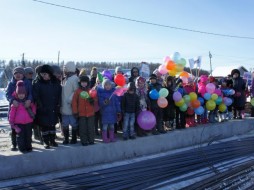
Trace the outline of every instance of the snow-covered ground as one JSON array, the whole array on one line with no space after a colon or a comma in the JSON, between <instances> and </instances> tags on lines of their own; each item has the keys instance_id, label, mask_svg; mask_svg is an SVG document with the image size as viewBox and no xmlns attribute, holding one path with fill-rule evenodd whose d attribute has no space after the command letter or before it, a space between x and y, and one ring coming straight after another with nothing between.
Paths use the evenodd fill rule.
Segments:
<instances>
[{"instance_id":1,"label":"snow-covered ground","mask_svg":"<svg viewBox=\"0 0 254 190\"><path fill-rule=\"evenodd\" d=\"M8 105L8 102L5 96L5 89L1 88L0 88L0 106L3 105Z\"/></svg>"}]
</instances>

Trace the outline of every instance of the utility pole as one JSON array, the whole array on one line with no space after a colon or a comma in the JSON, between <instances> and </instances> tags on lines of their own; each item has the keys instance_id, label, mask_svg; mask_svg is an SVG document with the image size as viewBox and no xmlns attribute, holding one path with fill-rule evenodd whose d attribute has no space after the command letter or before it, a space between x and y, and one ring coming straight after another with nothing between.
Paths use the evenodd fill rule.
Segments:
<instances>
[{"instance_id":1,"label":"utility pole","mask_svg":"<svg viewBox=\"0 0 254 190\"><path fill-rule=\"evenodd\" d=\"M58 67L59 65L60 53L60 51L58 51Z\"/></svg>"},{"instance_id":2,"label":"utility pole","mask_svg":"<svg viewBox=\"0 0 254 190\"><path fill-rule=\"evenodd\" d=\"M210 74L212 77L212 65L211 61L212 55L209 50L210 65Z\"/></svg>"},{"instance_id":3,"label":"utility pole","mask_svg":"<svg viewBox=\"0 0 254 190\"><path fill-rule=\"evenodd\" d=\"M21 62L23 67L25 68L24 53L22 53L22 62Z\"/></svg>"}]
</instances>

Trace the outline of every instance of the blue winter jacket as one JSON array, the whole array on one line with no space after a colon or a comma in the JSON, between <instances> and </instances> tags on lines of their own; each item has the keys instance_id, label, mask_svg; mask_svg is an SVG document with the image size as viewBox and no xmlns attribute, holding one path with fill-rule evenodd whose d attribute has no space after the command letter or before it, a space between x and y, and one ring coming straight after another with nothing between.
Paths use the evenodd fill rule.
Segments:
<instances>
[{"instance_id":1,"label":"blue winter jacket","mask_svg":"<svg viewBox=\"0 0 254 190\"><path fill-rule=\"evenodd\" d=\"M114 94L113 95L115 88L113 88L110 90L106 90L102 88L98 88L97 93L98 93L99 103L101 113L102 117L102 124L113 124L117 122L117 113L121 113L120 104L118 97ZM110 98L108 105L107 103L106 105L104 101Z\"/></svg>"}]
</instances>

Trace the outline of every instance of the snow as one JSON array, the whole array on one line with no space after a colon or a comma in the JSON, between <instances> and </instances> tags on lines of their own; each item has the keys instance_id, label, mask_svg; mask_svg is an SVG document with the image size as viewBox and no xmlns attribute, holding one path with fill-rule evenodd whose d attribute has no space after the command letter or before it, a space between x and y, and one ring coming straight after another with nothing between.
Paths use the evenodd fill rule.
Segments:
<instances>
[{"instance_id":1,"label":"snow","mask_svg":"<svg viewBox=\"0 0 254 190\"><path fill-rule=\"evenodd\" d=\"M8 105L8 102L5 95L5 90L2 88L0 88L0 105Z\"/></svg>"}]
</instances>

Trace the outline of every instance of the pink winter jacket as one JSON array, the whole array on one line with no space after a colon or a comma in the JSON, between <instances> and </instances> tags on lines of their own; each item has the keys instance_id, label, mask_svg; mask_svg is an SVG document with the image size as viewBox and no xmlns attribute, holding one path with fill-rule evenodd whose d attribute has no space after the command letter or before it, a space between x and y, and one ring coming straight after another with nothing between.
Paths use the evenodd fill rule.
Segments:
<instances>
[{"instance_id":1,"label":"pink winter jacket","mask_svg":"<svg viewBox=\"0 0 254 190\"><path fill-rule=\"evenodd\" d=\"M31 123L33 122L33 118L31 118L28 112L25 107L22 103L19 103L18 107L16 107L12 105L11 106L9 116L9 123L12 124L26 124ZM35 114L36 112L36 108L35 104L31 103L31 108L33 113Z\"/></svg>"}]
</instances>

